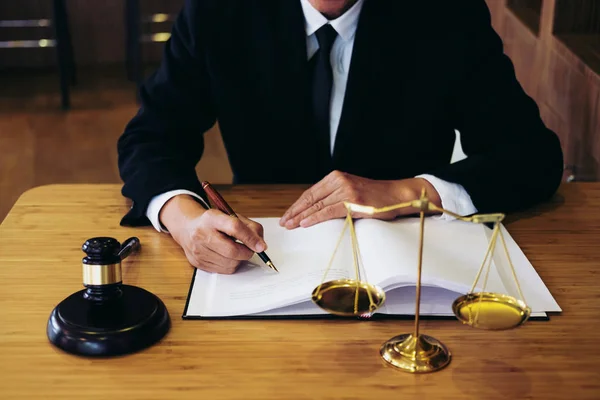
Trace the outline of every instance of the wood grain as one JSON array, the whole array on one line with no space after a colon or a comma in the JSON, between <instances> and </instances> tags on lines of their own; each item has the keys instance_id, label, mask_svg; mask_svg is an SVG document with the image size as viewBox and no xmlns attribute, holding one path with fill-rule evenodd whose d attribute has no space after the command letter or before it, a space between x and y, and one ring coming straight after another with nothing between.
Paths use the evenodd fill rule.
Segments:
<instances>
[{"instance_id":1,"label":"wood grain","mask_svg":"<svg viewBox=\"0 0 600 400\"><path fill-rule=\"evenodd\" d=\"M600 3L596 0L556 0L556 7L554 25L554 33L568 33L591 34L600 35Z\"/></svg>"},{"instance_id":2,"label":"wood grain","mask_svg":"<svg viewBox=\"0 0 600 400\"><path fill-rule=\"evenodd\" d=\"M542 0L506 0L506 7L512 11L534 34L538 35L540 30L540 18L542 10Z\"/></svg>"},{"instance_id":3,"label":"wood grain","mask_svg":"<svg viewBox=\"0 0 600 400\"><path fill-rule=\"evenodd\" d=\"M120 217L128 210L128 202L119 195L119 185L54 185L39 187L24 193L0 227L0 322L0 395L1 399L61 398L192 399L209 398L278 399L430 399L597 399L600 395L600 346L598 341L600 298L598 263L600 236L600 183L575 183L564 185L553 200L528 212L509 216L506 226L565 311L546 322L530 322L517 330L501 332L478 331L452 321L424 321L422 331L443 341L454 355L450 366L435 374L416 376L396 371L384 365L378 355L379 346L390 337L411 331L412 321L185 321L181 319L192 271L183 254L170 237L147 228L128 228L119 226ZM162 297L171 315L174 327L161 343L137 354L113 359L90 360L61 353L48 343L44 328L53 306L81 287L81 245L87 238L104 234L122 240L135 234L142 242L142 252L124 261L124 282L142 287ZM293 186L216 186L233 208L250 217L280 216L305 188Z\"/></svg>"}]
</instances>

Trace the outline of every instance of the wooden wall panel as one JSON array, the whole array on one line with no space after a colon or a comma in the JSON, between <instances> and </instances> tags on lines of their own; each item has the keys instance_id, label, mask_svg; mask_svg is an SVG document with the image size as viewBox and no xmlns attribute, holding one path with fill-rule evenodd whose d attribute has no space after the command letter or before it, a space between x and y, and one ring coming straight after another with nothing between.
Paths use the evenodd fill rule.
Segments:
<instances>
[{"instance_id":1,"label":"wooden wall panel","mask_svg":"<svg viewBox=\"0 0 600 400\"><path fill-rule=\"evenodd\" d=\"M546 74L544 74L539 97L539 102L544 102L559 113L565 123L564 130L559 133L561 137L567 137L568 147L565 148L566 164L572 166L578 180L600 180L600 158L595 146L597 138L600 134L596 121L598 118L597 101L600 90L600 76L589 66L560 39L553 36L548 39L549 55L546 61Z\"/></svg>"},{"instance_id":2,"label":"wooden wall panel","mask_svg":"<svg viewBox=\"0 0 600 400\"><path fill-rule=\"evenodd\" d=\"M507 0L507 5L509 8L513 8L518 7L527 8L540 15L542 7L543 1L544 0Z\"/></svg>"},{"instance_id":3,"label":"wooden wall panel","mask_svg":"<svg viewBox=\"0 0 600 400\"><path fill-rule=\"evenodd\" d=\"M544 121L560 138L563 149L565 159L565 163L571 171L573 165L577 163L574 151L581 140L573 136L568 112L571 99L565 97L570 91L570 69L563 59L554 53L550 54L546 61L547 62L541 76L544 83L539 86L538 95L536 99L542 111L541 115Z\"/></svg>"},{"instance_id":4,"label":"wooden wall panel","mask_svg":"<svg viewBox=\"0 0 600 400\"><path fill-rule=\"evenodd\" d=\"M506 7L514 13L525 26L535 34L538 35L540 30L540 16L542 11L543 1L541 0L506 0Z\"/></svg>"},{"instance_id":5,"label":"wooden wall panel","mask_svg":"<svg viewBox=\"0 0 600 400\"><path fill-rule=\"evenodd\" d=\"M563 112L567 119L567 123L569 128L569 134L573 143L574 159L576 163L576 172L579 178L583 180L596 180L596 165L593 158L590 144L593 114L592 113L596 110L592 110L591 97L597 97L592 95L596 89L589 86L584 75L575 70L571 70L569 75L567 91L559 94L565 96L564 107Z\"/></svg>"},{"instance_id":6,"label":"wooden wall panel","mask_svg":"<svg viewBox=\"0 0 600 400\"><path fill-rule=\"evenodd\" d=\"M491 14L492 22L493 27L500 36L502 36L504 32L504 14L505 0L486 0L489 9Z\"/></svg>"},{"instance_id":7,"label":"wooden wall panel","mask_svg":"<svg viewBox=\"0 0 600 400\"><path fill-rule=\"evenodd\" d=\"M583 163L586 169L581 174L588 178L586 180L596 181L600 180L600 168L597 167L600 165L600 126L599 122L600 116L600 84L595 84L591 82L587 76L584 76L581 84L585 86L584 91L587 95L584 100L583 109L584 118L581 124L584 145L582 153Z\"/></svg>"},{"instance_id":8,"label":"wooden wall panel","mask_svg":"<svg viewBox=\"0 0 600 400\"><path fill-rule=\"evenodd\" d=\"M544 0L535 24L531 24L532 13L523 14L523 10L535 11L539 4L534 1L517 1L505 0L503 9L496 3L490 7L491 11L498 14L493 17L494 21L503 19L503 23L497 25L503 26L500 33L505 44L505 51L513 61L517 77L527 93L535 99L540 109L541 116L548 127L558 134L564 151L566 168L565 177L572 175L577 180L600 180L600 128L599 115L600 71L593 62L593 57L583 57L589 53L579 51L572 44L596 44L590 33L594 31L596 23L590 23L589 14L596 15L600 0ZM555 35L555 21L561 21L562 25L557 26L559 31L564 29L567 34ZM595 51L600 55L600 44ZM585 31L585 26L594 28ZM570 42L565 39L572 38ZM594 20L600 22L600 18Z\"/></svg>"},{"instance_id":9,"label":"wooden wall panel","mask_svg":"<svg viewBox=\"0 0 600 400\"><path fill-rule=\"evenodd\" d=\"M594 122L593 122L591 146L592 148L592 152L596 165L600 165L600 88L597 92L597 96L595 102ZM600 176L597 176L597 180L600 180Z\"/></svg>"},{"instance_id":10,"label":"wooden wall panel","mask_svg":"<svg viewBox=\"0 0 600 400\"><path fill-rule=\"evenodd\" d=\"M544 77L547 79L546 84L540 87L540 98L554 110L567 110L572 99L565 97L571 92L570 88L572 80L571 77L571 69L568 63L554 51L552 51L547 61L546 69L548 74Z\"/></svg>"},{"instance_id":11,"label":"wooden wall panel","mask_svg":"<svg viewBox=\"0 0 600 400\"><path fill-rule=\"evenodd\" d=\"M554 21L554 33L577 33L581 34L600 33L600 1L596 0L556 0L556 17Z\"/></svg>"},{"instance_id":12,"label":"wooden wall panel","mask_svg":"<svg viewBox=\"0 0 600 400\"><path fill-rule=\"evenodd\" d=\"M536 57L539 51L537 38L529 29L524 26L518 18L511 13L506 13L504 21L504 33L503 37L505 52L511 59L515 68L517 78L525 90L530 96L535 97L538 82L537 73L533 67L536 63Z\"/></svg>"}]
</instances>

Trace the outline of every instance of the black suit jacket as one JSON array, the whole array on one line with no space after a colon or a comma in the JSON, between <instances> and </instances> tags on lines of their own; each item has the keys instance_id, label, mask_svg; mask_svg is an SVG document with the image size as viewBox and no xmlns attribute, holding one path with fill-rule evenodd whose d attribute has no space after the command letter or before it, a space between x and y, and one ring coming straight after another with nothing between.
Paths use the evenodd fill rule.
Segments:
<instances>
[{"instance_id":1,"label":"black suit jacket","mask_svg":"<svg viewBox=\"0 0 600 400\"><path fill-rule=\"evenodd\" d=\"M484 0L422 0L416 1L366 0L358 24L345 99L331 168L374 179L404 179L424 172L464 186L479 212L511 212L545 200L554 193L561 181L563 168L562 153L558 137L544 126L535 102L526 95L516 79L511 61L503 53L502 41L492 28L489 11ZM131 120L118 142L119 168L124 184L122 194L133 200L133 206L121 223L128 225L147 225L146 210L151 197L172 189L187 189L204 196L194 169L203 152L203 134L218 120L236 183L315 183L329 171L318 168L319 141L311 127L309 82L304 17L299 0L188 0L175 23L159 69L142 85L140 112ZM454 128L459 130L467 159L450 165L455 138Z\"/></svg>"}]
</instances>

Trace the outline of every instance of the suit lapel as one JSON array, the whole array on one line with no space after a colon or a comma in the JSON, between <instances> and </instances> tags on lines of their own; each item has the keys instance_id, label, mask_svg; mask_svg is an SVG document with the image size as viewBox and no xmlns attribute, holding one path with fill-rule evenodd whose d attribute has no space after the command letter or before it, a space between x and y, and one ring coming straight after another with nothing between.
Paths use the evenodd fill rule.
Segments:
<instances>
[{"instance_id":1,"label":"suit lapel","mask_svg":"<svg viewBox=\"0 0 600 400\"><path fill-rule=\"evenodd\" d=\"M310 81L306 42L305 19L300 0L269 1L269 7L276 8L274 27L271 36L273 62L271 66L273 78L275 96L272 105L274 111L279 114L272 120L282 124L274 129L278 133L273 139L280 147L289 149L280 154L290 164L300 165L306 164L306 160L314 159L318 153L318 143L315 131L312 127ZM318 175L318 166L314 163L309 163L306 167L287 172L288 179L298 179L304 181L315 179Z\"/></svg>"},{"instance_id":2,"label":"suit lapel","mask_svg":"<svg viewBox=\"0 0 600 400\"><path fill-rule=\"evenodd\" d=\"M306 164L306 160L315 160L297 174L305 174L319 180L322 173L323 161L316 161L321 159L323 154L327 154L327 149L320 147L326 143L318 137L313 125L311 102L311 78L307 55L305 19L300 0L279 1L281 13L276 34L279 39L277 43L276 72L278 76L279 87L276 91L281 95L276 106L287 117L281 121L291 121L290 125L281 127L282 139L287 143L294 142L298 143L286 153L287 158L298 158L298 163ZM289 138L290 133L294 135L293 140Z\"/></svg>"},{"instance_id":3,"label":"suit lapel","mask_svg":"<svg viewBox=\"0 0 600 400\"><path fill-rule=\"evenodd\" d=\"M304 115L308 109L309 92L308 87L309 81L307 63L307 53L304 15L299 0L288 0L279 2L280 9L276 24L277 28L275 33L277 42L275 48L277 53L275 74L279 75L279 85L278 92L283 94L287 100L292 102L295 107L288 112L299 112Z\"/></svg>"},{"instance_id":4,"label":"suit lapel","mask_svg":"<svg viewBox=\"0 0 600 400\"><path fill-rule=\"evenodd\" d=\"M369 103L377 93L375 82L381 83L380 49L386 49L386 45L379 43L386 38L384 26L387 22L385 2L366 0L359 19L354 41L353 53L352 55L344 101L338 129L336 136L333 157L334 166L337 164L346 146L352 138L352 135L360 124L357 123L364 119L369 107ZM386 51L395 51L388 47ZM361 132L361 134L368 134L368 132Z\"/></svg>"}]
</instances>

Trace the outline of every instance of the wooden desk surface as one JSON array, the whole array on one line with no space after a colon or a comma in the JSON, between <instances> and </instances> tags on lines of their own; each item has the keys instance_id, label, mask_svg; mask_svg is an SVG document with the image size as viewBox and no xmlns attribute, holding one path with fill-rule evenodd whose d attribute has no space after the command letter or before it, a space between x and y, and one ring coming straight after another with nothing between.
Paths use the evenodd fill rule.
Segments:
<instances>
[{"instance_id":1,"label":"wooden desk surface","mask_svg":"<svg viewBox=\"0 0 600 400\"><path fill-rule=\"evenodd\" d=\"M374 399L448 398L453 399L600 399L600 261L600 184L571 183L562 187L554 201L522 215L510 217L506 225L565 311L547 322L533 321L514 331L493 332L474 330L455 321L424 321L421 331L442 340L453 353L452 363L444 370L428 375L410 375L383 365L377 350L387 338L412 331L412 321L185 321L181 319L192 271L181 250L168 236L146 228L120 228L119 219L127 211L127 201L120 196L118 185L56 185L34 188L20 198L0 228L0 398L57 398L183 399L218 398L267 399L365 398ZM122 241L133 234L141 239L143 251L123 261L124 283L140 286L163 298L174 322L171 331L160 344L137 354L113 359L85 359L63 353L47 342L46 323L52 308L70 294L81 289L81 244L92 236L112 236ZM279 216L301 192L301 187L234 187L223 192L234 208L249 216Z\"/></svg>"}]
</instances>

